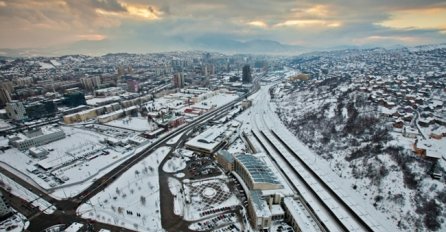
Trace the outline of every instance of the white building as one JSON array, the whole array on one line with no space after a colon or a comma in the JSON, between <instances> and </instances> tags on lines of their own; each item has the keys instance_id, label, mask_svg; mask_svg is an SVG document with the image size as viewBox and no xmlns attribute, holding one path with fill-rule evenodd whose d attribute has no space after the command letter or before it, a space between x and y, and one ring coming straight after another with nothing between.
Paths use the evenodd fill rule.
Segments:
<instances>
[{"instance_id":1,"label":"white building","mask_svg":"<svg viewBox=\"0 0 446 232\"><path fill-rule=\"evenodd\" d=\"M209 154L213 153L223 146L226 142L227 137L225 133L227 129L227 127L223 125L215 126L208 129L204 132L190 140L185 144L188 149L195 151L204 153Z\"/></svg>"},{"instance_id":2,"label":"white building","mask_svg":"<svg viewBox=\"0 0 446 232\"><path fill-rule=\"evenodd\" d=\"M25 134L21 133L15 135L9 136L9 144L13 146L22 151L28 149L32 147L36 147L58 140L65 138L65 134L64 131L58 128L50 127L43 127L38 130L29 132Z\"/></svg>"},{"instance_id":3,"label":"white building","mask_svg":"<svg viewBox=\"0 0 446 232\"><path fill-rule=\"evenodd\" d=\"M9 118L14 120L19 121L23 120L27 118L25 108L22 102L15 100L8 103L7 103L5 108Z\"/></svg>"},{"instance_id":4,"label":"white building","mask_svg":"<svg viewBox=\"0 0 446 232\"><path fill-rule=\"evenodd\" d=\"M29 148L29 154L34 157L36 158L43 159L41 158L46 158L46 157L49 153L46 149L39 147L33 147Z\"/></svg>"}]
</instances>

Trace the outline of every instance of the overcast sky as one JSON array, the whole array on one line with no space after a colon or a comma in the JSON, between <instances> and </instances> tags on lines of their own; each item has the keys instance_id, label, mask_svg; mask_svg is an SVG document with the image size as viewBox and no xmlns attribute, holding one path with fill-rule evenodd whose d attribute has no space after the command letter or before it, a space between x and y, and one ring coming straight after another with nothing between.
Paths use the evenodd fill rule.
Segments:
<instances>
[{"instance_id":1,"label":"overcast sky","mask_svg":"<svg viewBox=\"0 0 446 232\"><path fill-rule=\"evenodd\" d=\"M228 38L240 41L261 40L273 40L281 43L314 48L325 48L348 45L365 46L386 46L390 44L413 45L439 43L446 43L446 1L428 0L310 0L301 1L289 0L70 0L0 0L0 48L39 48L89 45L91 50L104 45L112 51L127 51L131 52L164 51L183 49L190 49L189 45L198 39Z\"/></svg>"}]
</instances>

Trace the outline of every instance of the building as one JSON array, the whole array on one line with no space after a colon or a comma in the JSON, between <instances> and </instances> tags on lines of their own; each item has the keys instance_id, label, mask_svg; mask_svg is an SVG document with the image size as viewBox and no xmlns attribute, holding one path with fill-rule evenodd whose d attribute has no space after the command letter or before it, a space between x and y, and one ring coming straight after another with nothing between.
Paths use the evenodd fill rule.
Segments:
<instances>
[{"instance_id":1,"label":"building","mask_svg":"<svg viewBox=\"0 0 446 232\"><path fill-rule=\"evenodd\" d=\"M92 91L96 89L100 88L101 84L101 79L99 76L96 76L92 77L88 77L80 78L80 81L83 88L88 91Z\"/></svg>"},{"instance_id":2,"label":"building","mask_svg":"<svg viewBox=\"0 0 446 232\"><path fill-rule=\"evenodd\" d=\"M29 120L38 119L46 117L52 117L56 116L57 108L55 104L52 100L40 100L42 101L33 102L25 105L26 115Z\"/></svg>"},{"instance_id":3,"label":"building","mask_svg":"<svg viewBox=\"0 0 446 232\"><path fill-rule=\"evenodd\" d=\"M243 65L242 74L242 82L245 83L250 83L252 82L251 71L250 67L249 65L245 65L244 67Z\"/></svg>"},{"instance_id":4,"label":"building","mask_svg":"<svg viewBox=\"0 0 446 232\"><path fill-rule=\"evenodd\" d=\"M41 159L46 158L49 153L46 149L39 147L32 147L30 148L29 149L29 154L35 158Z\"/></svg>"},{"instance_id":5,"label":"building","mask_svg":"<svg viewBox=\"0 0 446 232\"><path fill-rule=\"evenodd\" d=\"M0 221L2 221L12 215L12 211L2 193L1 191L0 194Z\"/></svg>"},{"instance_id":6,"label":"building","mask_svg":"<svg viewBox=\"0 0 446 232\"><path fill-rule=\"evenodd\" d=\"M249 100L246 99L242 101L241 104L242 108L245 109L250 108L248 107L252 106L252 102L253 101Z\"/></svg>"},{"instance_id":7,"label":"building","mask_svg":"<svg viewBox=\"0 0 446 232\"><path fill-rule=\"evenodd\" d=\"M302 202L298 199L294 199L290 197L285 197L283 201L283 205L285 210L285 220L290 224L294 231L313 231L315 222L310 218L307 215L306 209L304 205L305 203Z\"/></svg>"},{"instance_id":8,"label":"building","mask_svg":"<svg viewBox=\"0 0 446 232\"><path fill-rule=\"evenodd\" d=\"M283 179L279 179L275 174L275 169L272 163L262 154L251 155L245 154L241 154L234 157L234 175L239 181L247 194L248 213L250 222L253 228L260 231L267 230L271 227L272 221L281 219L285 217L285 213L280 205L282 203L285 196L293 195L293 193L286 184Z\"/></svg>"},{"instance_id":9,"label":"building","mask_svg":"<svg viewBox=\"0 0 446 232\"><path fill-rule=\"evenodd\" d=\"M218 150L216 157L215 157L217 162L222 166L224 170L229 172L234 170L234 156L226 150L220 150L219 152Z\"/></svg>"},{"instance_id":10,"label":"building","mask_svg":"<svg viewBox=\"0 0 446 232\"><path fill-rule=\"evenodd\" d=\"M122 88L118 87L108 87L110 88L99 89L94 91L94 96L97 97L103 97L114 96L118 96L123 93L125 92Z\"/></svg>"},{"instance_id":11,"label":"building","mask_svg":"<svg viewBox=\"0 0 446 232\"><path fill-rule=\"evenodd\" d=\"M127 89L129 92L138 93L140 88L140 84L138 80L134 79L128 79L127 82Z\"/></svg>"},{"instance_id":12,"label":"building","mask_svg":"<svg viewBox=\"0 0 446 232\"><path fill-rule=\"evenodd\" d=\"M7 103L5 108L7 112L9 118L16 121L21 121L27 119L26 112L26 110L22 102L15 100L8 103Z\"/></svg>"},{"instance_id":13,"label":"building","mask_svg":"<svg viewBox=\"0 0 446 232\"><path fill-rule=\"evenodd\" d=\"M64 121L65 124L69 124L77 122L81 122L96 118L98 114L97 113L96 109L89 109L85 110L71 114L66 115L63 117Z\"/></svg>"},{"instance_id":14,"label":"building","mask_svg":"<svg viewBox=\"0 0 446 232\"><path fill-rule=\"evenodd\" d=\"M173 77L172 81L175 88L184 88L184 75L181 73L177 73L173 75Z\"/></svg>"},{"instance_id":15,"label":"building","mask_svg":"<svg viewBox=\"0 0 446 232\"><path fill-rule=\"evenodd\" d=\"M262 230L267 230L271 227L272 221L272 214L270 209L266 201L263 199L261 191L250 191L248 194L249 201L248 206L248 212L251 223L254 229L261 231Z\"/></svg>"},{"instance_id":16,"label":"building","mask_svg":"<svg viewBox=\"0 0 446 232\"><path fill-rule=\"evenodd\" d=\"M111 112L97 117L98 122L102 123L106 123L123 117L126 116L134 114L138 112L138 107L136 106L132 106L127 108Z\"/></svg>"},{"instance_id":17,"label":"building","mask_svg":"<svg viewBox=\"0 0 446 232\"><path fill-rule=\"evenodd\" d=\"M214 126L206 130L206 131L186 142L186 148L195 151L207 154L212 154L220 148L226 143L227 138L225 134L227 127L223 125Z\"/></svg>"},{"instance_id":18,"label":"building","mask_svg":"<svg viewBox=\"0 0 446 232\"><path fill-rule=\"evenodd\" d=\"M282 189L283 187L269 167L257 157L253 155L242 154L235 156L234 169L237 174L241 177L249 189L261 190Z\"/></svg>"},{"instance_id":19,"label":"building","mask_svg":"<svg viewBox=\"0 0 446 232\"><path fill-rule=\"evenodd\" d=\"M0 90L0 102L2 106L5 105L12 100L10 96L10 94L8 90L6 89L8 88L1 87Z\"/></svg>"},{"instance_id":20,"label":"building","mask_svg":"<svg viewBox=\"0 0 446 232\"><path fill-rule=\"evenodd\" d=\"M80 91L75 91L71 92L64 94L64 105L70 107L76 107L81 105L85 105L87 104L84 93L83 93Z\"/></svg>"},{"instance_id":21,"label":"building","mask_svg":"<svg viewBox=\"0 0 446 232\"><path fill-rule=\"evenodd\" d=\"M22 151L28 149L32 147L36 147L58 140L65 138L65 132L59 128L49 127L42 127L42 128L24 133L19 133L15 135L8 136L9 144L13 146Z\"/></svg>"}]
</instances>

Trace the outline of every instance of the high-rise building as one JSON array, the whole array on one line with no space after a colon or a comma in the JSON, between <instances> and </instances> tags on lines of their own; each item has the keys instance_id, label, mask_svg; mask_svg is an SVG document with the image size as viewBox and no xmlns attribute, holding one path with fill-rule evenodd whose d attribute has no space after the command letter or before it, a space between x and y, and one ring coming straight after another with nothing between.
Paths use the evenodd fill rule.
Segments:
<instances>
[{"instance_id":1,"label":"high-rise building","mask_svg":"<svg viewBox=\"0 0 446 232\"><path fill-rule=\"evenodd\" d=\"M9 118L14 120L19 121L23 120L27 118L26 114L26 110L22 102L16 100L10 101L12 102L7 103L5 108Z\"/></svg>"},{"instance_id":2,"label":"high-rise building","mask_svg":"<svg viewBox=\"0 0 446 232\"><path fill-rule=\"evenodd\" d=\"M127 82L127 89L129 92L133 92L135 93L139 92L139 90L140 84L138 80L134 79L128 79Z\"/></svg>"},{"instance_id":3,"label":"high-rise building","mask_svg":"<svg viewBox=\"0 0 446 232\"><path fill-rule=\"evenodd\" d=\"M83 88L89 91L93 91L95 89L99 89L101 85L101 78L99 76L95 76L93 77L85 77L80 79L81 85L82 83Z\"/></svg>"},{"instance_id":4,"label":"high-rise building","mask_svg":"<svg viewBox=\"0 0 446 232\"><path fill-rule=\"evenodd\" d=\"M69 107L76 107L80 105L87 105L85 97L83 93L79 91L72 91L74 92L69 92L65 94L64 95L64 104Z\"/></svg>"},{"instance_id":5,"label":"high-rise building","mask_svg":"<svg viewBox=\"0 0 446 232\"><path fill-rule=\"evenodd\" d=\"M245 65L244 67L243 65L242 74L242 82L245 83L251 83L252 81L251 74L251 70L249 65Z\"/></svg>"},{"instance_id":6,"label":"high-rise building","mask_svg":"<svg viewBox=\"0 0 446 232\"><path fill-rule=\"evenodd\" d=\"M9 92L6 88L2 87L1 89L0 87L0 102L2 106L11 101L10 93Z\"/></svg>"},{"instance_id":7,"label":"high-rise building","mask_svg":"<svg viewBox=\"0 0 446 232\"><path fill-rule=\"evenodd\" d=\"M31 120L38 119L46 117L54 117L56 114L58 109L57 108L55 104L52 100L39 100L41 101L32 102L25 105L26 117Z\"/></svg>"},{"instance_id":8,"label":"high-rise building","mask_svg":"<svg viewBox=\"0 0 446 232\"><path fill-rule=\"evenodd\" d=\"M174 73L173 79L172 79L174 87L177 88L184 88L184 77L182 73L176 73L175 75Z\"/></svg>"}]
</instances>

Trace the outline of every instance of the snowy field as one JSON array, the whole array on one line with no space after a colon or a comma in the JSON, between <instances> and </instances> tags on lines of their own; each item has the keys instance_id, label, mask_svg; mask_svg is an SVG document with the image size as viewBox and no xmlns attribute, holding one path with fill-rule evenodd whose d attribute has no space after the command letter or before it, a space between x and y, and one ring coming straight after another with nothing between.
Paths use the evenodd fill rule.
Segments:
<instances>
[{"instance_id":1,"label":"snowy field","mask_svg":"<svg viewBox=\"0 0 446 232\"><path fill-rule=\"evenodd\" d=\"M134 230L145 231L161 231L160 206L159 178L158 173L158 166L166 156L171 149L167 147L161 147L146 158L132 167L103 191L99 193L77 209L78 214L85 218Z\"/></svg>"},{"instance_id":2,"label":"snowy field","mask_svg":"<svg viewBox=\"0 0 446 232\"><path fill-rule=\"evenodd\" d=\"M163 167L163 171L167 173L174 173L183 170L186 166L186 162L190 159L186 157L178 157L174 156L167 160Z\"/></svg>"},{"instance_id":3,"label":"snowy field","mask_svg":"<svg viewBox=\"0 0 446 232\"><path fill-rule=\"evenodd\" d=\"M353 91L345 96L341 94L347 93L353 88L351 84L343 83L336 87L334 91L310 90L304 88L303 90L287 92L286 88L276 88L274 92L276 101L271 105L272 112L265 115L267 123L271 122L273 118L277 118L277 114L273 113L279 111L280 118L293 133L303 141L289 143L303 154L308 154L308 163L320 170L332 171L342 184L346 190L358 195L356 202L366 202L365 206L372 209L377 209L394 226L398 226L400 230L406 231L416 227L420 231L429 231L426 226L436 224L441 232L445 229L444 216L445 195L446 186L444 180L435 180L428 174L432 164L415 154L413 148L416 139L403 136L400 129L392 128L392 118L384 115L391 113L387 108L378 106L369 100L366 93ZM430 150L444 151L446 147L446 138L439 140L429 140L433 144ZM369 140L388 122L388 136L382 136L374 138L379 142L373 142ZM378 119L376 124L367 124L362 129L360 123L352 124L367 117ZM428 127L421 127L422 134L429 135L437 125ZM437 163L444 171L446 163L445 159L439 159ZM357 110L359 116L355 121L351 120L353 109ZM272 128L284 127L280 123L272 123ZM357 131L355 135L346 133L350 130ZM354 107L348 107L351 102L355 102ZM321 163L327 163L326 167L321 167ZM298 140L290 137L289 142ZM417 142L422 143L421 135ZM341 136L343 131L347 136ZM328 138L325 144L323 138ZM347 125L356 125L348 128Z\"/></svg>"},{"instance_id":4,"label":"snowy field","mask_svg":"<svg viewBox=\"0 0 446 232\"><path fill-rule=\"evenodd\" d=\"M210 97L205 100L199 102L193 105L192 106L192 107L196 106L199 107L203 105L206 105L211 106L216 105L216 107L219 107L224 105L238 98L239 96L235 94L230 94L223 93Z\"/></svg>"},{"instance_id":5,"label":"snowy field","mask_svg":"<svg viewBox=\"0 0 446 232\"><path fill-rule=\"evenodd\" d=\"M28 156L27 151L22 152L15 148L11 148L0 155L0 160L3 166L7 166L14 172L21 176L25 175L32 179L31 183L37 184L45 189L54 197L58 199L63 199L77 195L84 189L91 185L95 180L114 168L136 153L148 146L148 144L130 149L117 146L109 146L99 142L109 137L102 134L88 130L72 127L60 127L66 134L66 138L41 146L41 147L49 151L46 159L41 160ZM35 165L39 163L43 163L56 166L50 171L46 171L39 169L33 173L29 171L35 169ZM58 182L57 178L63 180L63 183Z\"/></svg>"},{"instance_id":6,"label":"snowy field","mask_svg":"<svg viewBox=\"0 0 446 232\"><path fill-rule=\"evenodd\" d=\"M148 122L147 118L141 117L127 117L125 118L119 119L106 123L106 125L114 126L132 130L140 132L157 130L158 126L153 122Z\"/></svg>"}]
</instances>

